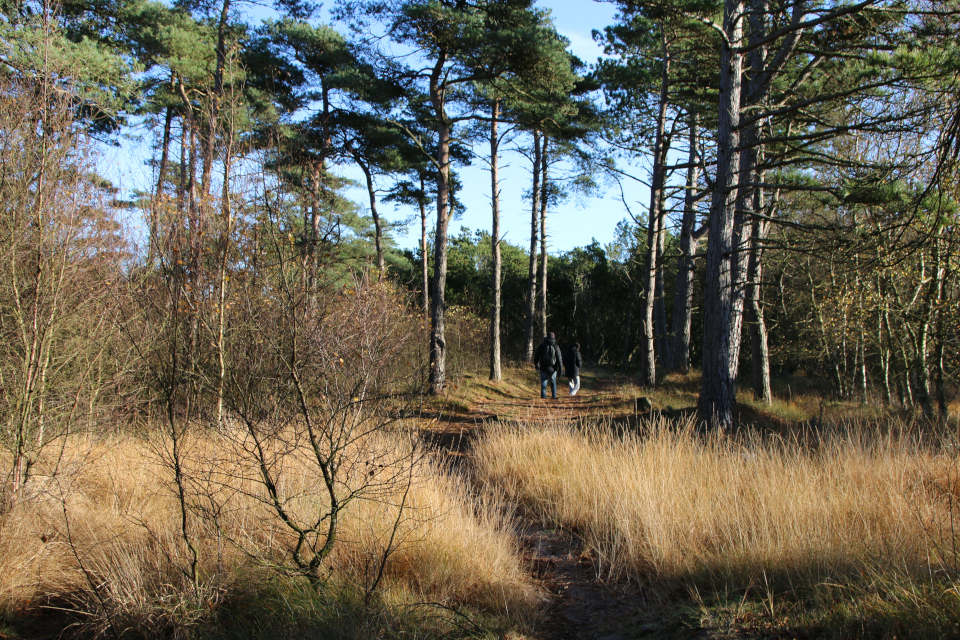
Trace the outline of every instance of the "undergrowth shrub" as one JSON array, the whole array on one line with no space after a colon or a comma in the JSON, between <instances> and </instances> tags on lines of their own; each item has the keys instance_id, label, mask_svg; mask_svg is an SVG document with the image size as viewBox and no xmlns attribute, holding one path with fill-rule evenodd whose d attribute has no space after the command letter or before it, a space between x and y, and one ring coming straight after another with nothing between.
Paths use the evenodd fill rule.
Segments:
<instances>
[{"instance_id":1,"label":"undergrowth shrub","mask_svg":"<svg viewBox=\"0 0 960 640\"><path fill-rule=\"evenodd\" d=\"M230 449L226 435L208 434L184 444L190 451L184 471L197 485L190 503L189 536L200 557L198 580L192 581L173 471L152 455L150 442L141 438L98 440L78 436L69 440L55 476L39 469L30 495L0 519L0 611L21 611L52 601L71 604L77 615L75 629L86 637L125 635L160 637L321 637L337 628L336 637L388 637L423 623L440 636L457 633L458 620L469 612L519 624L534 614L541 597L524 572L510 529L491 505L479 504L459 483L424 459L402 469L410 481L377 496L353 502L343 511L340 542L324 565L324 581L317 587L287 569L289 530L264 506L262 485L246 482L243 471L250 461L239 459L208 476L201 472L212 459L223 464ZM382 562L382 581L372 584ZM297 498L308 509L308 492ZM409 446L394 438L397 450ZM254 610L267 621L257 624ZM374 474L396 473L384 467Z\"/></svg>"},{"instance_id":2,"label":"undergrowth shrub","mask_svg":"<svg viewBox=\"0 0 960 640\"><path fill-rule=\"evenodd\" d=\"M466 374L481 372L489 363L490 339L488 321L475 315L468 307L453 306L448 309L445 317L448 358L447 366L450 383L456 384L463 379Z\"/></svg>"}]
</instances>

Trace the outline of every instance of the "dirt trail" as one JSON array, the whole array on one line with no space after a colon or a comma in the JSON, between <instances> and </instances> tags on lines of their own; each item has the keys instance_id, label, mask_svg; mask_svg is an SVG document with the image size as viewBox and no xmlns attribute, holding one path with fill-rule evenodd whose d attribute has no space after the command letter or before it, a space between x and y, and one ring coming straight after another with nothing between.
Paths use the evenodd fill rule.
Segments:
<instances>
[{"instance_id":1,"label":"dirt trail","mask_svg":"<svg viewBox=\"0 0 960 640\"><path fill-rule=\"evenodd\" d=\"M538 518L520 513L519 539L528 565L534 578L549 592L551 601L537 636L542 640L620 640L649 637L663 631L663 623L635 587L599 576L595 560L584 551L578 538L571 533L544 523ZM587 415L621 416L633 413L633 397L623 395L622 380L613 378L604 380L588 379L578 396L569 396L566 384L558 384L558 399L541 399L532 375L531 381L496 389L497 393L468 403L469 411L451 412L435 421L428 437L449 455L469 463L469 444L490 420L509 421L533 418L565 420ZM682 633L674 637L699 637Z\"/></svg>"},{"instance_id":2,"label":"dirt trail","mask_svg":"<svg viewBox=\"0 0 960 640\"><path fill-rule=\"evenodd\" d=\"M613 580L604 580L598 575L594 559L583 553L580 541L569 532L544 527L534 519L524 518L524 528L520 533L520 540L533 575L550 594L551 599L538 635L542 640L624 640L646 637L647 631L662 629L660 624L649 624L655 612L635 587Z\"/></svg>"}]
</instances>

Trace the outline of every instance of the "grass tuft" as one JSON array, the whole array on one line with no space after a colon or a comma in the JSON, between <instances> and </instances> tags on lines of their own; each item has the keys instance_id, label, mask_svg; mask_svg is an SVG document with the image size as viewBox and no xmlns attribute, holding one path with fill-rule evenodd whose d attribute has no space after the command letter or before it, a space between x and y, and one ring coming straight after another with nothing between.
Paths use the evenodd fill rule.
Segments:
<instances>
[{"instance_id":1,"label":"grass tuft","mask_svg":"<svg viewBox=\"0 0 960 640\"><path fill-rule=\"evenodd\" d=\"M697 435L692 419L676 422L656 417L640 432L612 428L609 422L548 422L493 426L475 448L479 479L544 519L577 533L606 576L630 580L666 596L681 587L723 612L728 608L720 594L731 594L765 613L764 624L849 630L852 635L870 637L902 628L909 637L934 637L953 629L960 616L957 600L960 563L956 549L960 479L956 454L936 445L910 424L842 423L811 436L760 435L748 430L735 437ZM875 620L873 624L854 629L855 621Z\"/></svg>"},{"instance_id":2,"label":"grass tuft","mask_svg":"<svg viewBox=\"0 0 960 640\"><path fill-rule=\"evenodd\" d=\"M264 489L250 479L256 477L219 434L203 434L184 443L190 491L187 533L200 558L195 580L189 572L191 553L184 537L172 470L156 455L158 443L151 438L98 439L79 437L68 440L56 475L39 468L27 494L12 511L0 515L0 610L11 625L52 604L73 611L72 630L83 637L201 638L372 637L454 637L475 633L476 628L524 628L535 616L543 596L526 573L509 522L501 517L498 505L477 500L462 482L423 457L411 467L370 471L385 476L378 491L355 501L342 513L338 544L324 569L327 579L315 587L289 571L290 534L264 504ZM292 471L287 480L303 486L286 486L290 511L314 509L311 491L317 480ZM379 444L401 450L408 440ZM297 464L293 454L285 464Z\"/></svg>"}]
</instances>

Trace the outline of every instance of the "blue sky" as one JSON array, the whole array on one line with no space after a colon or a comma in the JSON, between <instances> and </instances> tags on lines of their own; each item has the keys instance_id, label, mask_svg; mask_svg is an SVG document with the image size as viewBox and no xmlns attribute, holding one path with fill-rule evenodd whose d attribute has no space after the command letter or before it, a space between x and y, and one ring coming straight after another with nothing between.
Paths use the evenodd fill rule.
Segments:
<instances>
[{"instance_id":1,"label":"blue sky","mask_svg":"<svg viewBox=\"0 0 960 640\"><path fill-rule=\"evenodd\" d=\"M617 223L628 216L618 187L609 185L600 197L573 197L548 214L548 246L551 253L565 251L588 244L595 238L604 245L612 240ZM617 9L613 3L588 0L540 0L537 5L551 10L558 31L570 40L572 51L585 62L593 64L602 52L590 35L593 29L601 30L612 22ZM515 245L528 246L530 230L530 204L521 195L530 188L531 174L529 162L518 154L505 151L501 157L501 225L505 240ZM451 224L451 234L458 234L460 227L489 230L491 226L490 179L484 160L476 160L473 166L460 170L463 188L459 195L464 209ZM642 211L649 196L646 189L635 185L627 189L626 200L635 214ZM414 221L406 234L398 233L395 238L400 246L411 248L419 244L419 221ZM416 212L402 209L384 213L396 220L402 220Z\"/></svg>"},{"instance_id":2,"label":"blue sky","mask_svg":"<svg viewBox=\"0 0 960 640\"><path fill-rule=\"evenodd\" d=\"M583 198L574 197L547 214L548 247L551 253L568 250L588 244L595 238L603 244L612 241L616 224L627 216L617 188L607 190L603 197ZM602 51L591 38L591 31L611 24L616 11L615 4L590 0L540 0L538 6L550 9L558 31L571 41L571 50L586 63L594 63ZM501 226L506 242L528 247L530 231L530 203L521 196L530 187L531 173L529 162L518 154L507 151L501 155ZM485 162L478 160L470 167L460 171L464 187L459 196L465 209L451 225L451 234L457 233L460 227L489 230L491 226L490 179ZM408 235L397 235L398 244L405 247L417 246L419 239L419 223L412 224ZM627 199L643 200L646 196L633 189ZM395 217L399 219L410 214L397 210Z\"/></svg>"},{"instance_id":3,"label":"blue sky","mask_svg":"<svg viewBox=\"0 0 960 640\"><path fill-rule=\"evenodd\" d=\"M548 248L552 254L588 244L595 238L604 245L612 240L617 223L628 216L618 186L609 186L600 197L573 197L548 213ZM550 9L558 31L570 40L572 51L585 62L594 63L602 51L592 40L591 31L610 25L616 12L615 4L590 0L540 0L537 6ZM501 156L501 227L506 241L523 247L529 244L530 203L521 196L530 187L531 173L528 161L518 154L505 149ZM450 234L458 234L461 227L491 229L490 178L485 160L480 159L460 171L463 188L459 195L462 207L457 218L451 223ZM106 150L105 155L107 173L125 190L148 190L153 178L142 160L149 156L150 133L134 131L120 148ZM406 230L397 231L393 236L400 247L413 248L419 245L420 226L418 216ZM625 194L627 203L636 214L642 212L648 197L646 188L634 184ZM410 208L395 209L385 204L379 204L380 214L392 222L411 219L418 213ZM358 188L351 196L366 210L366 191ZM350 167L344 167L342 173L361 182L363 174ZM246 9L251 18L260 17L254 4ZM388 188L389 184L383 183L377 186Z\"/></svg>"}]
</instances>

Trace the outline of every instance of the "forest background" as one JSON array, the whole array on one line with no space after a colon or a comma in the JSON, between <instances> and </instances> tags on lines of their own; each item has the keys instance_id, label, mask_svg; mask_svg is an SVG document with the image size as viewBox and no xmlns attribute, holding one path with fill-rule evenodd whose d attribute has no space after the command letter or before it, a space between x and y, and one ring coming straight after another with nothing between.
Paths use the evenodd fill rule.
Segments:
<instances>
[{"instance_id":1,"label":"forest background","mask_svg":"<svg viewBox=\"0 0 960 640\"><path fill-rule=\"evenodd\" d=\"M838 483L860 496L866 486L897 487L873 501L887 511L855 519L844 494L829 536L835 546L752 562L750 554L685 564L723 542L699 537L684 551L621 552L621 533L583 534L603 568L634 583L747 594L768 577L830 610L819 587L853 581L859 603L872 599L875 575L903 577L878 597L925 588L894 628L939 633L955 624L956 405L960 323L956 186L960 126L956 8L951 2L818 1L616 2L611 24L593 35L605 54L590 66L574 56L544 10L524 0L342 0L323 13L310 1L275 0L266 20L250 20L241 0L63 0L0 0L0 291L3 483L0 543L8 545L4 616L15 620L34 603L75 613L83 634L207 634L268 584L280 634L318 618L374 634L381 624L403 635L395 602L465 603L529 631L541 595L524 574L506 514L529 500L518 467L503 473L479 452L475 477L427 460L419 420L451 409L459 385L482 378L509 390L512 363L530 363L541 336L554 330L565 346L576 339L589 366L622 375L653 398L693 383L696 396L671 399L672 426L654 420L661 438L678 424L691 446L726 460L833 463L840 454L897 461L876 469L913 469L908 485L858 476ZM550 254L547 233L562 202L601 193L628 212L609 240ZM818 393L818 410L801 411L782 440L736 441L749 427L744 410L781 411L785 386ZM149 140L148 181L132 191L111 183L102 151L135 126ZM530 186L521 199L531 230L520 244L503 240L500 157L507 149ZM490 229L449 231L478 175L488 182ZM419 227L418 248L397 248L383 202L410 209ZM440 521L476 534L439 556L425 541ZM792 527L754 530L741 523L726 532L750 549ZM886 552L848 557L844 531L857 531ZM830 421L828 402L860 407L873 423ZM902 518L917 490L925 497L907 530ZM688 441L641 439L635 446L683 447ZM424 564L426 556L493 568ZM585 238L598 223L587 209L580 225ZM568 531L590 530L577 516Z\"/></svg>"}]
</instances>

